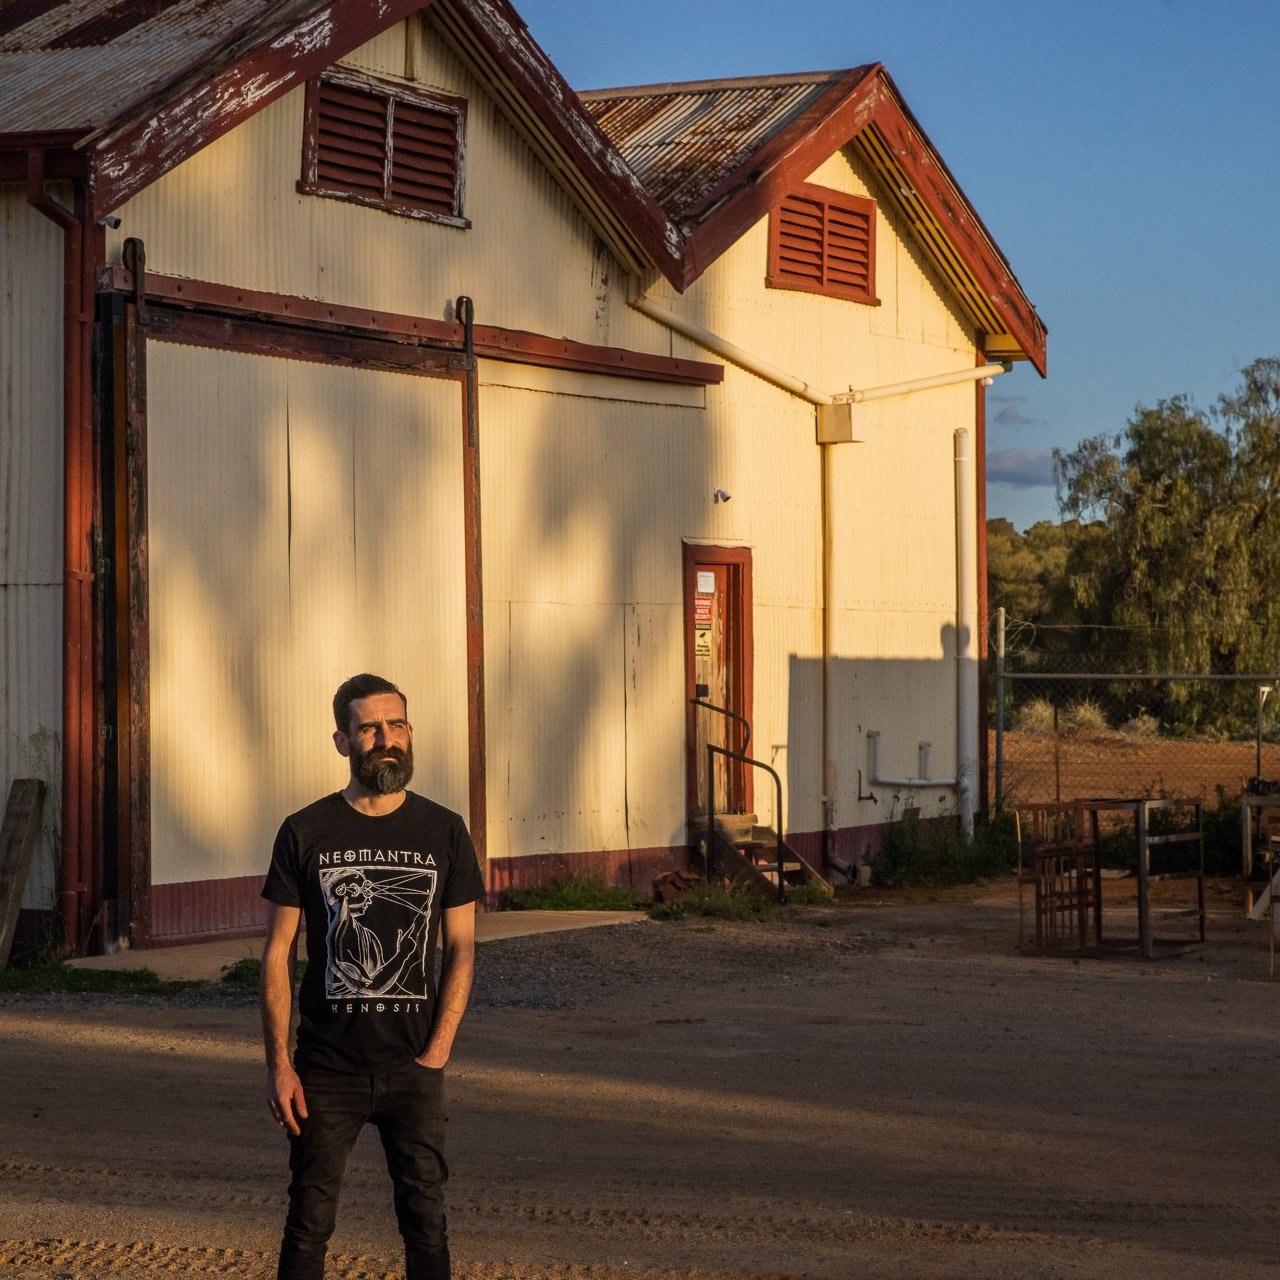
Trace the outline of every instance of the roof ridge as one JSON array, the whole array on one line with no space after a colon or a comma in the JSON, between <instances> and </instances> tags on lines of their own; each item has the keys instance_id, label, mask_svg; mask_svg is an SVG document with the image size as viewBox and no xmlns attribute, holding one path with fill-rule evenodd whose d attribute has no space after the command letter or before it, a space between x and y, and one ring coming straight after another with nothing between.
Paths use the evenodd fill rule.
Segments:
<instances>
[{"instance_id":1,"label":"roof ridge","mask_svg":"<svg viewBox=\"0 0 1280 1280\"><path fill-rule=\"evenodd\" d=\"M876 64L869 63L853 68L759 76L749 76L690 81L681 81L590 90L576 90L578 96L587 101L614 98L653 96L663 93L683 93L732 89L766 88L798 84L811 84L834 83L856 71Z\"/></svg>"}]
</instances>

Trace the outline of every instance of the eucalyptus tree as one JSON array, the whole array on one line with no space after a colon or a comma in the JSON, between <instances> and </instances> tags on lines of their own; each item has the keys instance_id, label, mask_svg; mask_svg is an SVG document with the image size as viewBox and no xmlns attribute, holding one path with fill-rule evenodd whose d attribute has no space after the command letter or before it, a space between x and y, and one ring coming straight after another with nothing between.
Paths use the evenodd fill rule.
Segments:
<instances>
[{"instance_id":1,"label":"eucalyptus tree","mask_svg":"<svg viewBox=\"0 0 1280 1280\"><path fill-rule=\"evenodd\" d=\"M1206 413L1180 395L1137 410L1121 434L1089 438L1069 452L1054 451L1059 505L1064 517L1098 521L1099 532L1087 557L1077 558L1070 570L1069 590L1077 606L1115 627L1116 651L1127 661L1153 671L1238 673L1275 670L1280 663L1280 357L1255 360L1242 371L1239 387ZM1172 688L1169 712L1183 729L1243 727L1252 715L1253 690L1221 688L1206 696L1204 688L1185 684Z\"/></svg>"}]
</instances>

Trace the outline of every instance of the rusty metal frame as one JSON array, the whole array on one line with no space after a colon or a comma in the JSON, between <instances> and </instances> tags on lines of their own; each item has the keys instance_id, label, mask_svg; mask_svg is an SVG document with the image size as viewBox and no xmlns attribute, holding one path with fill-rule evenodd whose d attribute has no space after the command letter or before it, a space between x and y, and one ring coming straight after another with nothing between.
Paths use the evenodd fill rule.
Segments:
<instances>
[{"instance_id":1,"label":"rusty metal frame","mask_svg":"<svg viewBox=\"0 0 1280 1280\"><path fill-rule=\"evenodd\" d=\"M1171 798L1097 799L1083 798L1068 802L1017 806L1019 856L1019 944L1024 944L1022 917L1023 888L1027 881L1021 858L1024 841L1023 824L1031 828L1032 877L1036 898L1036 947L1042 953L1067 950L1080 954L1090 949L1133 947L1134 941L1108 935L1104 941L1101 863L1100 814L1127 813L1133 817L1137 876L1137 949L1146 960L1154 959L1157 946L1169 951L1204 944L1206 935L1203 811L1200 800ZM1156 938L1150 903L1150 887L1153 876L1186 878L1182 873L1155 873L1152 868L1152 850L1183 843L1196 843L1198 851L1198 870L1185 874L1197 880L1197 907L1165 911L1165 917L1197 920L1196 938ZM1157 834L1151 833L1151 814L1190 809L1194 825L1189 829ZM1075 946L1065 945L1062 921L1071 920L1078 936ZM1093 915L1093 942L1088 942L1088 916Z\"/></svg>"}]
</instances>

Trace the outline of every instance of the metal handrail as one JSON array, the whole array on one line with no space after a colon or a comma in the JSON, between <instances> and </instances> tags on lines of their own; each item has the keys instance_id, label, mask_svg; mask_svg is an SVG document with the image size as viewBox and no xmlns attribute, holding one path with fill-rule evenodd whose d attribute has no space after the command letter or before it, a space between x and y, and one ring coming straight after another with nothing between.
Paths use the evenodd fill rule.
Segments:
<instances>
[{"instance_id":1,"label":"metal handrail","mask_svg":"<svg viewBox=\"0 0 1280 1280\"><path fill-rule=\"evenodd\" d=\"M689 699L690 704L696 707L701 707L718 713L741 723L745 729L745 735L741 745L741 750L745 752L749 746L751 735L751 724L745 717L739 713L698 698Z\"/></svg>"},{"instance_id":2,"label":"metal handrail","mask_svg":"<svg viewBox=\"0 0 1280 1280\"><path fill-rule=\"evenodd\" d=\"M708 842L707 847L709 864L711 855L711 843L715 836L715 820L714 797L715 781L714 758L717 754L766 771L774 779L776 791L776 851L779 902L785 903L787 899L784 875L784 853L782 787L780 776L769 764L709 743L706 745L708 773ZM708 864L708 876L711 868Z\"/></svg>"}]
</instances>

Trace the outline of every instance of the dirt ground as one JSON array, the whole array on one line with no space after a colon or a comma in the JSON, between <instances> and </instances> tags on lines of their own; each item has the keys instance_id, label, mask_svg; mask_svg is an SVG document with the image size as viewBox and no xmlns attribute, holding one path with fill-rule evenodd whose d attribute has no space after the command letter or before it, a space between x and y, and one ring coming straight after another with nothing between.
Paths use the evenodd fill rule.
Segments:
<instances>
[{"instance_id":1,"label":"dirt ground","mask_svg":"<svg viewBox=\"0 0 1280 1280\"><path fill-rule=\"evenodd\" d=\"M1216 804L1218 787L1227 798L1239 799L1245 780L1256 772L1257 760L1253 741L1209 741L1087 733L1054 735L1008 732L1005 736L1005 792L1007 804L1045 803L1085 796L1139 797L1157 795L1203 799ZM1262 751L1263 776L1277 777L1277 746L1267 742ZM989 734L989 760L995 760L995 734ZM989 787L994 797L994 764L989 771Z\"/></svg>"},{"instance_id":2,"label":"dirt ground","mask_svg":"<svg viewBox=\"0 0 1280 1280\"><path fill-rule=\"evenodd\" d=\"M766 1277L1235 1278L1274 1276L1280 1255L1276 1049L1280 985L1268 983L1265 927L1242 920L1237 886L1212 889L1209 947L1158 960L1037 958L1018 954L1016 902L1009 884L928 897L875 892L777 924L642 923L488 943L481 951L481 979L449 1075L454 1273L465 1280L762 1280ZM272 1277L281 1213L286 1145L264 1108L255 1010L248 1004L9 996L0 999L0 1277ZM387 1183L375 1135L366 1131L353 1157L329 1274L349 1280L400 1274ZM1108 927L1133 933L1131 884L1113 882Z\"/></svg>"}]
</instances>

